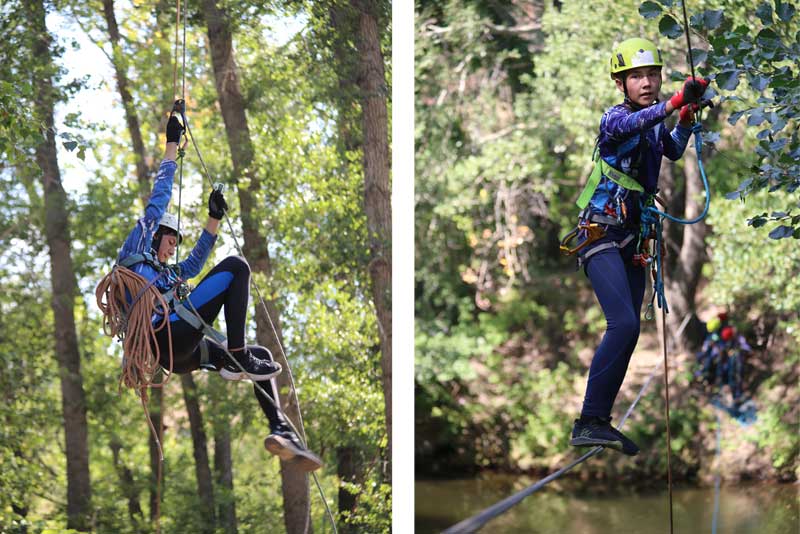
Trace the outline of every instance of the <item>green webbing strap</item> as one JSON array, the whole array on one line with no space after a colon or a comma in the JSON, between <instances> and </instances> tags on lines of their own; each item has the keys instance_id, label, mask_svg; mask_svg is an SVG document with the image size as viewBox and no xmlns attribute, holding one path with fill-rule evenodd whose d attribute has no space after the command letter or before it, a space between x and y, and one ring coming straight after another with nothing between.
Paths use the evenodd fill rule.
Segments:
<instances>
[{"instance_id":1,"label":"green webbing strap","mask_svg":"<svg viewBox=\"0 0 800 534\"><path fill-rule=\"evenodd\" d=\"M586 185L576 203L579 208L585 209L595 192L599 184L602 177L604 176L620 186L626 189L640 192L644 192L644 187L633 178L609 165L602 157L598 157L595 161L595 165Z\"/></svg>"}]
</instances>

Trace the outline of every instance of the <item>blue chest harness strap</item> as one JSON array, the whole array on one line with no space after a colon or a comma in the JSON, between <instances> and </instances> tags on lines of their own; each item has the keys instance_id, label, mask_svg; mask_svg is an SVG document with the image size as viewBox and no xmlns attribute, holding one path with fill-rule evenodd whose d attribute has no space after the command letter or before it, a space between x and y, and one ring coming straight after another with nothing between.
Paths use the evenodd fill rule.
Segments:
<instances>
[{"instance_id":1,"label":"blue chest harness strap","mask_svg":"<svg viewBox=\"0 0 800 534\"><path fill-rule=\"evenodd\" d=\"M176 296L177 284L163 294L165 300L172 311L191 326L202 333L207 337L220 344L226 343L227 339L223 334L204 321L196 311L186 295L183 299ZM160 276L168 269L155 260L154 256L148 253L137 253L127 257L117 264L123 267L130 268L139 263L146 263L158 271ZM201 357L200 368L216 370L215 366L210 363L208 346L201 342L200 347ZM158 313L169 313L169 309L155 312ZM187 307L187 301L192 310ZM151 283L155 282L155 278Z\"/></svg>"}]
</instances>

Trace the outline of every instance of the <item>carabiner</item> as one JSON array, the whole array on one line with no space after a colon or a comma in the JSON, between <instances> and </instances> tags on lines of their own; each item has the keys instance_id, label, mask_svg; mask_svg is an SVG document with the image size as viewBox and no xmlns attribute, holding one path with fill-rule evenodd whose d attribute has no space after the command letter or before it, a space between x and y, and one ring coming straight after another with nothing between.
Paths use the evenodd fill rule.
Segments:
<instances>
[{"instance_id":1,"label":"carabiner","mask_svg":"<svg viewBox=\"0 0 800 534\"><path fill-rule=\"evenodd\" d=\"M581 223L564 237L560 243L560 250L562 254L569 256L578 252L590 244L605 236L605 231L599 224L591 223ZM587 235L586 240L574 248L569 248L569 242L576 238L581 231L586 231Z\"/></svg>"}]
</instances>

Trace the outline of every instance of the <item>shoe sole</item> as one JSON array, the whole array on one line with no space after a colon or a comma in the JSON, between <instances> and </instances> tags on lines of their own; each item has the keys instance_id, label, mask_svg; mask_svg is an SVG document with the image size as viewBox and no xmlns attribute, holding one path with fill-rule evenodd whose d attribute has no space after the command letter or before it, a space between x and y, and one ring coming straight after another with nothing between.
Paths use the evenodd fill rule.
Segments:
<instances>
[{"instance_id":1,"label":"shoe sole","mask_svg":"<svg viewBox=\"0 0 800 534\"><path fill-rule=\"evenodd\" d=\"M273 378L279 375L282 370L280 369L273 373L267 374L258 374L243 372L234 372L223 367L219 372L221 377L227 380L231 381L250 380L261 381Z\"/></svg>"},{"instance_id":2,"label":"shoe sole","mask_svg":"<svg viewBox=\"0 0 800 534\"><path fill-rule=\"evenodd\" d=\"M292 461L293 465L306 472L312 472L323 466L321 459L309 451L297 447L292 441L280 436L270 435L265 440L264 445L267 451L274 455L278 456L282 461Z\"/></svg>"},{"instance_id":3,"label":"shoe sole","mask_svg":"<svg viewBox=\"0 0 800 534\"><path fill-rule=\"evenodd\" d=\"M624 450L621 442L617 441L602 440L585 438L573 438L569 441L571 446L582 447L586 447L599 446L613 449L631 457L637 455L639 451L631 453Z\"/></svg>"}]
</instances>

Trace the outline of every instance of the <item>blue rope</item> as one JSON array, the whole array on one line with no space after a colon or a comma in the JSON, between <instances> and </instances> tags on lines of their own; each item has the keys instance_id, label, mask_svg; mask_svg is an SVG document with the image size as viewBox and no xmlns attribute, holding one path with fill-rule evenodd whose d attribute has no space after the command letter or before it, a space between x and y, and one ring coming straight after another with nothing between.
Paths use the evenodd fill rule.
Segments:
<instances>
[{"instance_id":1,"label":"blue rope","mask_svg":"<svg viewBox=\"0 0 800 534\"><path fill-rule=\"evenodd\" d=\"M654 227L656 232L656 245L655 249L656 263L656 278L654 282L654 295L657 299L657 304L665 313L669 313L666 297L664 292L662 246L663 242L663 219L667 219L680 224L694 224L705 218L708 212L710 204L710 189L707 177L702 161L702 126L700 122L696 122L691 128L694 135L698 164L705 191L705 205L701 214L690 220L678 218L657 209L652 201L646 205L641 205L641 231L644 238L647 234L650 227ZM652 302L646 313L646 318L652 318Z\"/></svg>"}]
</instances>

